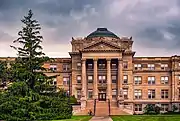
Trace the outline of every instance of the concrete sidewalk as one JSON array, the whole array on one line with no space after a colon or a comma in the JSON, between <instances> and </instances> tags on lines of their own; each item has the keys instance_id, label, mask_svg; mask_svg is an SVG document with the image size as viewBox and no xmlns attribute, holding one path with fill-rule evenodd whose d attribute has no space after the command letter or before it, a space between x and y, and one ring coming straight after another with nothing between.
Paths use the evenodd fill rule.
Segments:
<instances>
[{"instance_id":1,"label":"concrete sidewalk","mask_svg":"<svg viewBox=\"0 0 180 121\"><path fill-rule=\"evenodd\" d=\"M114 121L110 118L112 117L106 116L94 116L88 121Z\"/></svg>"}]
</instances>

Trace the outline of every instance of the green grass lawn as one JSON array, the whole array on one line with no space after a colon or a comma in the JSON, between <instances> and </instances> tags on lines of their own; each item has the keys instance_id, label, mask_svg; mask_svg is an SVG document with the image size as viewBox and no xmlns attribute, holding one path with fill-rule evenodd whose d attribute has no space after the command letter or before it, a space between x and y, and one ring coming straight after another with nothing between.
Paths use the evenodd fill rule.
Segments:
<instances>
[{"instance_id":1,"label":"green grass lawn","mask_svg":"<svg viewBox=\"0 0 180 121\"><path fill-rule=\"evenodd\" d=\"M128 116L112 116L112 120L115 121L180 121L180 115L132 115Z\"/></svg>"},{"instance_id":2,"label":"green grass lawn","mask_svg":"<svg viewBox=\"0 0 180 121\"><path fill-rule=\"evenodd\" d=\"M91 116L72 116L72 118L71 119L61 120L52 120L55 121L88 121L93 117Z\"/></svg>"}]
</instances>

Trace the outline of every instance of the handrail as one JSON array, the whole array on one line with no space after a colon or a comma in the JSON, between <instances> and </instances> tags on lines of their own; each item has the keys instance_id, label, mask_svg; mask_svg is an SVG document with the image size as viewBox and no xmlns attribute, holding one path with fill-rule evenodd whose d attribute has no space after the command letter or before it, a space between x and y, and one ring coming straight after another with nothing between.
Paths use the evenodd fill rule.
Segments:
<instances>
[{"instance_id":1,"label":"handrail","mask_svg":"<svg viewBox=\"0 0 180 121\"><path fill-rule=\"evenodd\" d=\"M95 117L96 107L96 98L94 101L94 115Z\"/></svg>"},{"instance_id":2,"label":"handrail","mask_svg":"<svg viewBox=\"0 0 180 121\"><path fill-rule=\"evenodd\" d=\"M110 99L108 99L108 103L109 113L109 117L110 115Z\"/></svg>"}]
</instances>

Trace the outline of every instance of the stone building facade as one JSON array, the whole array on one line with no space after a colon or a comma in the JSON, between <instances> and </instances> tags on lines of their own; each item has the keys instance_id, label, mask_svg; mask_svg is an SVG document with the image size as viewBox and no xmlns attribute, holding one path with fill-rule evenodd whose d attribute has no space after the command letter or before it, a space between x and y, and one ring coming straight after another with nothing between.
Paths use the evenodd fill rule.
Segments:
<instances>
[{"instance_id":1,"label":"stone building facade","mask_svg":"<svg viewBox=\"0 0 180 121\"><path fill-rule=\"evenodd\" d=\"M109 101L111 105L107 106L111 109L110 106L114 107L113 106L113 102L117 108L131 114L136 113L142 113L144 108L146 104L152 104L161 106L161 111L167 111L172 109L172 105L176 105L180 110L180 56L175 55L170 57L134 57L135 53L132 49L133 43L132 37L119 37L105 28L99 28L93 32L85 38L72 38L71 45L72 43L72 52L69 52L71 58L55 58L55 62L52 63L48 62L44 64L44 67L49 68L54 71L46 72L47 75L59 75L54 81L55 85L60 88L64 88L70 95L74 95L78 100L81 104L81 111L84 110L98 108L96 103L96 107L94 106L95 102L105 102ZM118 114L112 111L111 111L111 115Z\"/></svg>"}]
</instances>

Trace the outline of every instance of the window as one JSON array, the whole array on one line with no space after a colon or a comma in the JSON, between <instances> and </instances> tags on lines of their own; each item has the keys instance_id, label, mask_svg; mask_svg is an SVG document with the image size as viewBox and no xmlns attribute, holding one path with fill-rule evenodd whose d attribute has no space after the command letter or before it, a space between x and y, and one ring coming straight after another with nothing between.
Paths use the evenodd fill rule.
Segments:
<instances>
[{"instance_id":1,"label":"window","mask_svg":"<svg viewBox=\"0 0 180 121\"><path fill-rule=\"evenodd\" d=\"M123 84L127 84L128 82L128 75L124 75L123 78Z\"/></svg>"},{"instance_id":2,"label":"window","mask_svg":"<svg viewBox=\"0 0 180 121\"><path fill-rule=\"evenodd\" d=\"M81 63L79 61L77 64L77 69L81 69Z\"/></svg>"},{"instance_id":3,"label":"window","mask_svg":"<svg viewBox=\"0 0 180 121\"><path fill-rule=\"evenodd\" d=\"M135 71L136 70L141 70L142 68L141 64L134 64Z\"/></svg>"},{"instance_id":4,"label":"window","mask_svg":"<svg viewBox=\"0 0 180 121\"><path fill-rule=\"evenodd\" d=\"M93 77L94 76L90 75L88 77L88 83L93 83Z\"/></svg>"},{"instance_id":5,"label":"window","mask_svg":"<svg viewBox=\"0 0 180 121\"><path fill-rule=\"evenodd\" d=\"M112 75L111 79L112 77L112 83L116 83L117 81L117 76L116 75Z\"/></svg>"},{"instance_id":6,"label":"window","mask_svg":"<svg viewBox=\"0 0 180 121\"><path fill-rule=\"evenodd\" d=\"M63 77L63 85L68 85L69 83L69 77Z\"/></svg>"},{"instance_id":7,"label":"window","mask_svg":"<svg viewBox=\"0 0 180 121\"><path fill-rule=\"evenodd\" d=\"M57 79L55 78L53 78L50 82L51 85L55 85L55 87L57 83Z\"/></svg>"},{"instance_id":8,"label":"window","mask_svg":"<svg viewBox=\"0 0 180 121\"><path fill-rule=\"evenodd\" d=\"M151 99L155 98L155 90L150 89L149 91L148 89L148 98Z\"/></svg>"},{"instance_id":9,"label":"window","mask_svg":"<svg viewBox=\"0 0 180 121\"><path fill-rule=\"evenodd\" d=\"M117 92L114 88L114 90L112 90L112 98L115 99L117 94Z\"/></svg>"},{"instance_id":10,"label":"window","mask_svg":"<svg viewBox=\"0 0 180 121\"><path fill-rule=\"evenodd\" d=\"M180 85L180 76L178 76L178 79Z\"/></svg>"},{"instance_id":11,"label":"window","mask_svg":"<svg viewBox=\"0 0 180 121\"><path fill-rule=\"evenodd\" d=\"M57 65L55 64L51 64L50 66L50 70L55 71L57 70Z\"/></svg>"},{"instance_id":12,"label":"window","mask_svg":"<svg viewBox=\"0 0 180 121\"><path fill-rule=\"evenodd\" d=\"M168 97L168 90L161 90L161 98L163 99L167 99Z\"/></svg>"},{"instance_id":13,"label":"window","mask_svg":"<svg viewBox=\"0 0 180 121\"><path fill-rule=\"evenodd\" d=\"M124 99L128 99L128 90L129 89L125 88L124 87L123 92Z\"/></svg>"},{"instance_id":14,"label":"window","mask_svg":"<svg viewBox=\"0 0 180 121\"><path fill-rule=\"evenodd\" d=\"M151 70L155 70L155 65L153 64L148 64L148 69Z\"/></svg>"},{"instance_id":15,"label":"window","mask_svg":"<svg viewBox=\"0 0 180 121\"><path fill-rule=\"evenodd\" d=\"M142 90L138 89L135 89L134 93L135 97L135 99L141 99L142 97Z\"/></svg>"},{"instance_id":16,"label":"window","mask_svg":"<svg viewBox=\"0 0 180 121\"><path fill-rule=\"evenodd\" d=\"M99 77L99 83L106 83L106 76L102 75L97 77Z\"/></svg>"},{"instance_id":17,"label":"window","mask_svg":"<svg viewBox=\"0 0 180 121\"><path fill-rule=\"evenodd\" d=\"M150 76L149 78L148 76L148 84L155 84L155 77L154 76Z\"/></svg>"},{"instance_id":18,"label":"window","mask_svg":"<svg viewBox=\"0 0 180 121\"><path fill-rule=\"evenodd\" d=\"M142 111L142 104L135 104L135 111Z\"/></svg>"},{"instance_id":19,"label":"window","mask_svg":"<svg viewBox=\"0 0 180 121\"><path fill-rule=\"evenodd\" d=\"M81 90L77 90L77 99L80 99L81 97Z\"/></svg>"},{"instance_id":20,"label":"window","mask_svg":"<svg viewBox=\"0 0 180 121\"><path fill-rule=\"evenodd\" d=\"M168 67L168 64L161 64L161 69L164 70Z\"/></svg>"},{"instance_id":21,"label":"window","mask_svg":"<svg viewBox=\"0 0 180 121\"><path fill-rule=\"evenodd\" d=\"M93 64L92 63L88 63L88 67L87 68L89 69L93 69Z\"/></svg>"},{"instance_id":22,"label":"window","mask_svg":"<svg viewBox=\"0 0 180 121\"><path fill-rule=\"evenodd\" d=\"M168 76L162 76L161 79L161 84L168 84Z\"/></svg>"},{"instance_id":23,"label":"window","mask_svg":"<svg viewBox=\"0 0 180 121\"><path fill-rule=\"evenodd\" d=\"M93 90L88 90L88 98L91 99L92 99L93 95Z\"/></svg>"},{"instance_id":24,"label":"window","mask_svg":"<svg viewBox=\"0 0 180 121\"><path fill-rule=\"evenodd\" d=\"M64 71L68 71L69 69L69 64L63 64L63 69Z\"/></svg>"},{"instance_id":25,"label":"window","mask_svg":"<svg viewBox=\"0 0 180 121\"><path fill-rule=\"evenodd\" d=\"M161 111L168 111L169 105L167 104L161 104Z\"/></svg>"},{"instance_id":26,"label":"window","mask_svg":"<svg viewBox=\"0 0 180 121\"><path fill-rule=\"evenodd\" d=\"M123 68L126 69L128 68L128 62L123 62Z\"/></svg>"},{"instance_id":27,"label":"window","mask_svg":"<svg viewBox=\"0 0 180 121\"><path fill-rule=\"evenodd\" d=\"M142 84L142 77L140 76L135 76L134 79L134 83L138 85L141 84Z\"/></svg>"},{"instance_id":28,"label":"window","mask_svg":"<svg viewBox=\"0 0 180 121\"><path fill-rule=\"evenodd\" d=\"M102 63L100 63L98 65L100 70L101 69L105 69L106 68L106 64Z\"/></svg>"},{"instance_id":29,"label":"window","mask_svg":"<svg viewBox=\"0 0 180 121\"><path fill-rule=\"evenodd\" d=\"M117 64L116 63L112 63L111 66L112 69L117 69Z\"/></svg>"},{"instance_id":30,"label":"window","mask_svg":"<svg viewBox=\"0 0 180 121\"><path fill-rule=\"evenodd\" d=\"M77 77L77 83L81 83L81 76L79 74Z\"/></svg>"}]
</instances>

